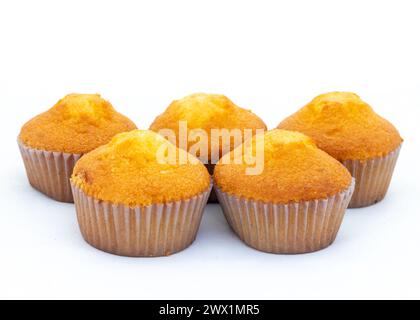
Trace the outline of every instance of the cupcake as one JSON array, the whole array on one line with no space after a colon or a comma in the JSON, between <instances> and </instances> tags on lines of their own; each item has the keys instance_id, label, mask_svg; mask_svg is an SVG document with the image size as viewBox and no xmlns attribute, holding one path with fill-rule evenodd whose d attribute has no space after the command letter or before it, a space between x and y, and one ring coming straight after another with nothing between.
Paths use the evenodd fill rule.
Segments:
<instances>
[{"instance_id":1,"label":"cupcake","mask_svg":"<svg viewBox=\"0 0 420 320\"><path fill-rule=\"evenodd\" d=\"M72 194L69 180L75 164L82 155L110 141L112 137L118 133L132 130L136 128L135 124L130 120L114 110L110 103L97 94L69 94L55 104L52 108L28 121L22 128L18 140L19 146L26 170L29 182L37 190L56 200L64 202L73 202Z\"/></svg>"},{"instance_id":2,"label":"cupcake","mask_svg":"<svg viewBox=\"0 0 420 320\"><path fill-rule=\"evenodd\" d=\"M309 103L294 114L282 121L277 128L299 131L309 136L316 142L317 146L344 164L356 180L355 190L349 207L362 207L371 205L383 199L388 189L401 146L402 140L396 128L389 122L375 113L370 106L359 98L356 94L347 92L332 92L317 96Z\"/></svg>"},{"instance_id":3,"label":"cupcake","mask_svg":"<svg viewBox=\"0 0 420 320\"><path fill-rule=\"evenodd\" d=\"M76 164L71 180L80 230L85 240L94 247L113 254L128 256L166 256L185 249L194 241L211 188L211 179L204 165L196 158L177 147L161 136L151 131L135 130L117 135L107 144L98 148L82 157ZM186 156L189 161L181 162Z\"/></svg>"},{"instance_id":4,"label":"cupcake","mask_svg":"<svg viewBox=\"0 0 420 320\"><path fill-rule=\"evenodd\" d=\"M215 167L214 176L215 188L226 219L239 238L251 247L264 252L290 254L313 252L329 246L335 239L354 188L354 183L350 174L342 164L317 147L312 139L298 132L275 129L262 134L258 134L230 153L223 156ZM249 174L246 159L250 155L263 158L263 168L259 174ZM242 161L234 161L238 154L242 156Z\"/></svg>"},{"instance_id":5,"label":"cupcake","mask_svg":"<svg viewBox=\"0 0 420 320\"><path fill-rule=\"evenodd\" d=\"M252 132L251 136L256 133L256 129L266 130L266 126L262 120L250 111L237 106L229 99L225 95L197 93L172 102L166 110L154 120L150 127L151 130L158 132L169 129L176 134L174 143L179 147L191 152L204 162L210 174L213 174L214 166L223 154L232 150L247 138L245 131ZM207 145L206 152L192 150L192 146L195 144L200 133L206 136L207 140ZM236 130L237 138L233 136L223 139L215 133L217 129ZM210 196L210 202L217 202L217 198L214 192ZM183 140L189 139L186 143Z\"/></svg>"}]
</instances>

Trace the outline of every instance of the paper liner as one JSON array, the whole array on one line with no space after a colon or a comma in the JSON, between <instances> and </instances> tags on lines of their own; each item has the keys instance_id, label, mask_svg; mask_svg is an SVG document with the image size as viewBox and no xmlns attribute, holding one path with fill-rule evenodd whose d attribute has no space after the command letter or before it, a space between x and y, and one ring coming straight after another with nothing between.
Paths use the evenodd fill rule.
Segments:
<instances>
[{"instance_id":1,"label":"paper liner","mask_svg":"<svg viewBox=\"0 0 420 320\"><path fill-rule=\"evenodd\" d=\"M195 240L205 207L212 186L206 191L192 198L164 204L156 204L147 206L130 207L122 204L116 204L98 200L85 194L81 189L72 184L72 188L75 201L78 222L83 238L91 245L96 248L113 254L136 257L147 256L151 257L158 256L167 256L185 249Z\"/></svg>"},{"instance_id":2,"label":"paper liner","mask_svg":"<svg viewBox=\"0 0 420 320\"><path fill-rule=\"evenodd\" d=\"M349 208L354 208L368 206L376 203L382 200L385 196L389 186L395 166L401 147L400 145L397 149L383 157L374 158L363 161L357 160L346 160L341 163L348 169L356 181L355 190L352 198L349 204Z\"/></svg>"},{"instance_id":3,"label":"paper liner","mask_svg":"<svg viewBox=\"0 0 420 320\"><path fill-rule=\"evenodd\" d=\"M346 209L354 189L354 178L346 190L328 198L323 199L282 204L268 203L240 198L221 191L218 187L214 187L226 219L239 238L251 247L261 251L272 253L293 254L313 252L329 246L335 239L343 218Z\"/></svg>"},{"instance_id":4,"label":"paper liner","mask_svg":"<svg viewBox=\"0 0 420 320\"><path fill-rule=\"evenodd\" d=\"M210 194L208 202L211 203L219 203L215 190L213 189ZM214 167L215 169L215 164L204 164L208 171L211 176L213 177Z\"/></svg>"},{"instance_id":5,"label":"paper liner","mask_svg":"<svg viewBox=\"0 0 420 320\"><path fill-rule=\"evenodd\" d=\"M75 154L59 152L45 151L32 148L26 146L18 140L18 143L25 167L29 182L33 187L48 196L58 201L73 203L73 197L70 184L70 178L72 174L74 166L81 156L80 154Z\"/></svg>"}]
</instances>

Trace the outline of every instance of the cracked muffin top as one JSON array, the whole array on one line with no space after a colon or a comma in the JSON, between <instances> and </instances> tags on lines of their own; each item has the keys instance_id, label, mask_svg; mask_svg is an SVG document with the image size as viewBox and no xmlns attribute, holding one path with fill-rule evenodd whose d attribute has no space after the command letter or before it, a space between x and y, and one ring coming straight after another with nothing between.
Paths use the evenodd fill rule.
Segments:
<instances>
[{"instance_id":1,"label":"cracked muffin top","mask_svg":"<svg viewBox=\"0 0 420 320\"><path fill-rule=\"evenodd\" d=\"M77 162L72 175L72 183L88 195L97 199L130 206L145 206L153 204L176 201L193 197L207 190L210 185L210 177L204 165L195 157L183 150L178 148L163 137L152 131L144 130L136 130L116 135L109 143L85 155Z\"/></svg>"},{"instance_id":2,"label":"cracked muffin top","mask_svg":"<svg viewBox=\"0 0 420 320\"><path fill-rule=\"evenodd\" d=\"M135 124L129 119L116 111L110 103L102 98L99 94L69 94L55 104L52 108L28 121L22 128L19 137L20 142L29 147L36 149L69 153L84 154L110 141L112 137L119 133L129 131L136 129Z\"/></svg>"},{"instance_id":3,"label":"cracked muffin top","mask_svg":"<svg viewBox=\"0 0 420 320\"><path fill-rule=\"evenodd\" d=\"M210 138L212 129L237 129L242 130L247 129L251 129L254 134L256 129L261 129L266 130L266 126L262 120L250 111L239 107L224 95L200 93L196 93L172 102L166 110L154 120L149 129L157 132L162 129L172 129L178 136L179 130L179 121L187 121L187 131L189 132L193 129L203 129ZM243 139L235 141L231 139L225 141L212 139L209 143L208 150L207 159L211 159L211 155L221 156L225 150L230 151L236 146L243 142ZM177 136L177 145L182 147ZM185 147L189 148L194 142L191 142ZM199 151L196 155L203 159Z\"/></svg>"},{"instance_id":4,"label":"cracked muffin top","mask_svg":"<svg viewBox=\"0 0 420 320\"><path fill-rule=\"evenodd\" d=\"M357 95L349 92L330 92L332 93L321 94L295 113L284 120L279 124L278 128L282 129L299 131L311 137L316 142L317 146L325 151L335 158L341 161L346 160L365 160L371 158L384 156L393 151L403 142L397 130L391 123L374 112L372 108Z\"/></svg>"},{"instance_id":5,"label":"cracked muffin top","mask_svg":"<svg viewBox=\"0 0 420 320\"><path fill-rule=\"evenodd\" d=\"M250 140L228 154L224 155L215 168L214 177L215 183L222 191L236 196L259 201L274 203L284 203L304 201L326 198L345 190L350 186L352 179L350 174L341 163L317 147L312 139L302 133L278 129L274 129L262 134L257 134ZM247 169L254 164L249 160L253 157L258 157L263 153L263 167L259 174L250 175ZM243 157L241 163L235 163L235 151ZM258 150L262 150L261 154Z\"/></svg>"}]
</instances>

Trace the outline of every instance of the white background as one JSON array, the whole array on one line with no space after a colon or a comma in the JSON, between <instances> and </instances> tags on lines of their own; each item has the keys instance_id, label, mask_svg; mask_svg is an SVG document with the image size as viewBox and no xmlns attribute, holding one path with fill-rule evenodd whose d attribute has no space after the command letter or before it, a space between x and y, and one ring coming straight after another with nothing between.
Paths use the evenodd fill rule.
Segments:
<instances>
[{"instance_id":1,"label":"white background","mask_svg":"<svg viewBox=\"0 0 420 320\"><path fill-rule=\"evenodd\" d=\"M140 299L229 298L238 299L329 298L420 298L420 232L419 187L420 29L420 5L418 1L178 1L0 1L0 126L2 141L0 175L0 298L136 298ZM124 258L101 252L87 245L80 236L73 205L55 202L29 187L15 140L23 123L33 116L47 109L65 94L73 92L100 93L120 111L135 121L140 128L147 128L156 115L162 112L171 101L197 91L226 94L238 105L252 110L264 119L270 129L318 94L333 90L354 91L373 106L376 111L393 122L405 140L389 192L384 201L369 208L348 210L336 242L325 250L311 254L290 256L265 254L247 247L230 231L218 205L208 205L196 242L188 249L171 257L159 258Z\"/></svg>"}]
</instances>

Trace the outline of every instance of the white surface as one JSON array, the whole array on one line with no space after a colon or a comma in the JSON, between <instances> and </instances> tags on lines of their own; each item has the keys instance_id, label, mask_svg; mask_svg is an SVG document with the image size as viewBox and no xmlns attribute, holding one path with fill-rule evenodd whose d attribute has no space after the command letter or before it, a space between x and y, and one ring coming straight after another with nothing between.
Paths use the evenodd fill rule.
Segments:
<instances>
[{"instance_id":1,"label":"white surface","mask_svg":"<svg viewBox=\"0 0 420 320\"><path fill-rule=\"evenodd\" d=\"M39 1L0 1L0 88L2 149L0 191L2 206L0 213L0 298L275 298L420 298L420 246L419 173L420 41L419 1L186 1L90 1ZM348 210L335 244L327 249L313 254L289 256L260 253L243 245L229 229L218 205L208 205L196 242L186 251L167 258L123 258L95 250L84 242L79 232L73 206L52 201L29 187L15 140L21 126L28 119L52 106L62 96L71 92L98 92L111 101L117 109L133 119L140 128L147 128L151 122L172 100L197 91L224 93L239 105L251 109L263 118L271 129L317 94L333 90L356 91L381 114L392 121L400 131L405 140L388 195L384 201L369 208Z\"/></svg>"}]
</instances>

